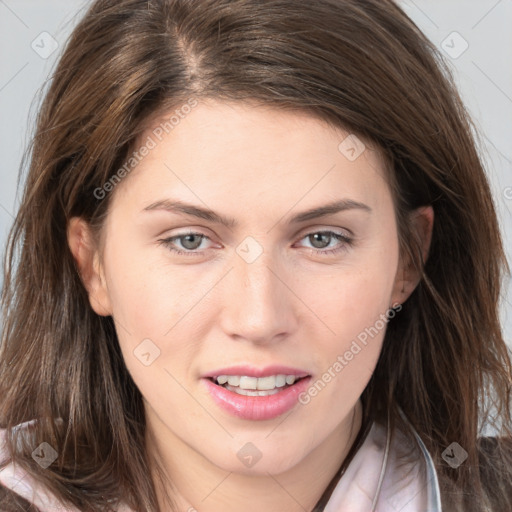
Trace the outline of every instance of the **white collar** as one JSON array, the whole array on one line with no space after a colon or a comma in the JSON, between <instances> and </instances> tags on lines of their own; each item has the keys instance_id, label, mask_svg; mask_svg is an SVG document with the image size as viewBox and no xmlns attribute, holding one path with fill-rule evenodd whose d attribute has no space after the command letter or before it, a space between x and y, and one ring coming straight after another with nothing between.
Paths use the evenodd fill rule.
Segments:
<instances>
[{"instance_id":1,"label":"white collar","mask_svg":"<svg viewBox=\"0 0 512 512\"><path fill-rule=\"evenodd\" d=\"M404 415L403 411L399 409L400 414L413 433L416 440L412 442L398 428L390 440L390 428L374 422L363 442L333 491L323 512L422 512L426 510L430 512L442 512L439 485L436 471L432 459L420 437Z\"/></svg>"}]
</instances>

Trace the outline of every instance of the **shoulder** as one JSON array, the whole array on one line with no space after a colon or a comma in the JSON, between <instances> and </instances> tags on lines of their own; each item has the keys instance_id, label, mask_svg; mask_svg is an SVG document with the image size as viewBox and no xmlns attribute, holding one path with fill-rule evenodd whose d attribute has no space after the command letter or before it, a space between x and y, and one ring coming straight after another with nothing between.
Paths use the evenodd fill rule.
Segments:
<instances>
[{"instance_id":1,"label":"shoulder","mask_svg":"<svg viewBox=\"0 0 512 512\"><path fill-rule=\"evenodd\" d=\"M6 428L0 428L0 508L2 512L40 512L36 506L22 497L14 490L18 483L19 477L17 477L12 463L10 454L5 443L7 432Z\"/></svg>"},{"instance_id":2,"label":"shoulder","mask_svg":"<svg viewBox=\"0 0 512 512\"><path fill-rule=\"evenodd\" d=\"M17 464L13 462L11 454L6 443L8 432L6 429L0 429L0 502L2 506L2 512L18 511L57 512L78 512L77 509L66 507L50 492L40 483L33 478L27 471ZM20 424L13 427L14 431L20 430L25 433L25 428L34 423L34 419Z\"/></svg>"},{"instance_id":3,"label":"shoulder","mask_svg":"<svg viewBox=\"0 0 512 512\"><path fill-rule=\"evenodd\" d=\"M42 512L32 503L31 503L20 496L15 492L13 490L6 487L0 483L0 510L3 512Z\"/></svg>"},{"instance_id":4,"label":"shoulder","mask_svg":"<svg viewBox=\"0 0 512 512\"><path fill-rule=\"evenodd\" d=\"M333 512L341 510L349 510L353 512L366 512L376 505L381 512L389 512L400 510L407 512L423 510L438 511L438 492L436 476L431 463L416 440L404 435L400 430L396 429L391 433L386 426L374 422L366 438L336 486L325 508L325 512Z\"/></svg>"},{"instance_id":5,"label":"shoulder","mask_svg":"<svg viewBox=\"0 0 512 512\"><path fill-rule=\"evenodd\" d=\"M50 490L21 467L13 462L5 441L9 431L0 428L0 512L80 512L77 508L70 505L65 505ZM37 420L31 420L12 427L14 431L20 431L25 434L27 428L34 424ZM135 512L123 502L118 505L117 512ZM63 421L57 417L58 422Z\"/></svg>"}]
</instances>

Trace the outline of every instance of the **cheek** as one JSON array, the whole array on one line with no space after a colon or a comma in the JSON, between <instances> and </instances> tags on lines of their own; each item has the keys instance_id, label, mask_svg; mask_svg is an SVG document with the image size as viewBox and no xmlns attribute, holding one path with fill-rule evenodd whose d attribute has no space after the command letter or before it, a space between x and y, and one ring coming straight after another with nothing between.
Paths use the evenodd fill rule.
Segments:
<instances>
[{"instance_id":1,"label":"cheek","mask_svg":"<svg viewBox=\"0 0 512 512\"><path fill-rule=\"evenodd\" d=\"M380 354L387 325L386 316L390 286L387 280L379 280L374 276L365 276L351 275L337 291L336 300L322 300L326 311L322 319L332 332L326 336L317 336L315 350L319 373L315 375L309 387L299 400L303 404L316 410L329 411L322 421L322 428L326 427L333 428L349 411L361 396L373 373Z\"/></svg>"},{"instance_id":2,"label":"cheek","mask_svg":"<svg viewBox=\"0 0 512 512\"><path fill-rule=\"evenodd\" d=\"M360 262L356 265L345 268L322 279L316 279L313 286L309 287L309 292L303 293L311 306L311 310L319 312L318 316L323 322L328 335L324 337L335 350L341 348L360 333L373 326L389 311L396 273L396 260L389 256L385 258L378 257L373 261Z\"/></svg>"},{"instance_id":3,"label":"cheek","mask_svg":"<svg viewBox=\"0 0 512 512\"><path fill-rule=\"evenodd\" d=\"M105 255L108 291L116 320L132 337L149 337L162 338L184 316L199 292L202 284L187 282L186 272L173 270L162 255L164 249L156 246L129 245L127 236L124 240L113 241Z\"/></svg>"},{"instance_id":4,"label":"cheek","mask_svg":"<svg viewBox=\"0 0 512 512\"><path fill-rule=\"evenodd\" d=\"M143 393L155 386L155 381L173 386L173 379L165 370L169 370L181 381L188 378L186 374L194 371L193 362L199 351L207 323L201 322L204 312L210 307L206 293L213 288L219 277L207 272L198 273L194 265L177 267L168 263L164 248L133 245L128 251L126 243L112 243L109 252L105 254L105 264L107 271L107 280L119 342L128 369ZM157 399L169 399L168 394ZM179 385L175 391L179 395Z\"/></svg>"},{"instance_id":5,"label":"cheek","mask_svg":"<svg viewBox=\"0 0 512 512\"><path fill-rule=\"evenodd\" d=\"M324 385L330 389L323 395L324 402L356 399L362 392L373 372L379 357L386 329L395 278L398 259L398 246L384 251L377 250L369 251L356 263L321 281L322 287L315 285L314 292L309 294L312 310L321 312L319 316L323 324L316 322L317 335L313 339L317 340L315 351L318 358L321 362L322 373L318 377L321 381L316 387L318 392ZM322 336L318 334L321 330L327 334Z\"/></svg>"},{"instance_id":6,"label":"cheek","mask_svg":"<svg viewBox=\"0 0 512 512\"><path fill-rule=\"evenodd\" d=\"M327 357L325 365L331 372L342 373L344 379L349 379L353 387L362 389L371 375L378 359L387 324L385 315L388 310L388 305L389 288L388 283L365 277L354 276L346 281L337 301L328 302L327 306L329 310L325 320L335 333L323 347L324 353ZM356 384L361 383L361 387Z\"/></svg>"},{"instance_id":7,"label":"cheek","mask_svg":"<svg viewBox=\"0 0 512 512\"><path fill-rule=\"evenodd\" d=\"M191 417L199 412L193 409L179 383L186 381L186 375L197 346L189 341L199 337L194 332L196 322L192 322L194 315L186 315L190 308L191 294L183 291L182 282L165 275L162 269L150 264L147 260L145 265L132 251L130 259L117 259L115 268L111 270L109 291L112 300L116 330L123 358L127 369L139 390L149 404L168 404L172 402ZM183 335L183 329L187 335Z\"/></svg>"}]
</instances>

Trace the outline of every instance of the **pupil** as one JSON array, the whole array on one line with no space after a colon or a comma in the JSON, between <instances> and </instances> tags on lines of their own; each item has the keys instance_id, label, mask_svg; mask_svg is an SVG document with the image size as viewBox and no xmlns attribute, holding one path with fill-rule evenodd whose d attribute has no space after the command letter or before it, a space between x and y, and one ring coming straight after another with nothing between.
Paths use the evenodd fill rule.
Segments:
<instances>
[{"instance_id":1,"label":"pupil","mask_svg":"<svg viewBox=\"0 0 512 512\"><path fill-rule=\"evenodd\" d=\"M329 245L330 237L330 235L323 233L317 233L313 235L313 239L314 241L312 243L314 247L319 248L323 248ZM321 242L319 246L317 246L316 243L320 237L326 237L329 239L328 240L327 244L323 244Z\"/></svg>"},{"instance_id":2,"label":"pupil","mask_svg":"<svg viewBox=\"0 0 512 512\"><path fill-rule=\"evenodd\" d=\"M197 243L197 241L195 245L192 240L192 242L190 242L190 239L198 238L200 244L200 237L196 236L198 235L190 234L192 235L185 235L184 237L184 241L183 245L188 249L196 249L198 245Z\"/></svg>"}]
</instances>

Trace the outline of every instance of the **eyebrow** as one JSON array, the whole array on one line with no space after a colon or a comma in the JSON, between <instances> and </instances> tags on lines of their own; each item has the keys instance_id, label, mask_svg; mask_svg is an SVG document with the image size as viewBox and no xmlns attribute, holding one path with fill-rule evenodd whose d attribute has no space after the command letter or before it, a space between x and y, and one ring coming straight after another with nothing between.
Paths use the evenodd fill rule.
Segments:
<instances>
[{"instance_id":1,"label":"eyebrow","mask_svg":"<svg viewBox=\"0 0 512 512\"><path fill-rule=\"evenodd\" d=\"M236 227L238 223L234 218L224 216L212 210L178 200L164 199L155 202L145 207L141 212L159 210L164 210L173 213L179 213L200 218L215 223L221 224L227 227L232 228ZM291 218L289 224L296 224L343 211L352 210L362 210L371 213L372 209L366 204L350 199L343 199L313 208L300 213Z\"/></svg>"}]
</instances>

